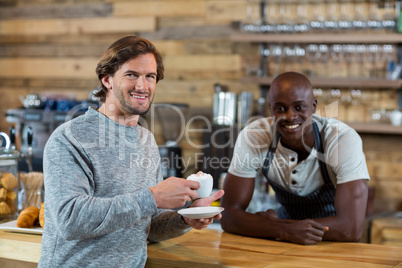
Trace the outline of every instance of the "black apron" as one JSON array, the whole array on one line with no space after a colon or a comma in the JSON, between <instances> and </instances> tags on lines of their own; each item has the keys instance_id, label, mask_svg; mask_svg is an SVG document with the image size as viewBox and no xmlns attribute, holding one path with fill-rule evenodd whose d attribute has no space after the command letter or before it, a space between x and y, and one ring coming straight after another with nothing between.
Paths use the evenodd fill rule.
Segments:
<instances>
[{"instance_id":1,"label":"black apron","mask_svg":"<svg viewBox=\"0 0 402 268\"><path fill-rule=\"evenodd\" d=\"M335 195L335 187L330 179L327 168L325 163L319 159L319 164L321 173L324 180L324 184L313 192L305 196L300 196L289 191L268 178L268 173L270 165L275 155L275 153L280 137L278 132L271 143L262 168L262 172L270 185L276 193L276 199L282 206L277 212L279 218L286 219L294 219L296 220L320 218L329 216L333 216L336 214L334 205ZM313 130L316 150L320 153L324 154L323 146L321 136L316 123L313 121Z\"/></svg>"}]
</instances>

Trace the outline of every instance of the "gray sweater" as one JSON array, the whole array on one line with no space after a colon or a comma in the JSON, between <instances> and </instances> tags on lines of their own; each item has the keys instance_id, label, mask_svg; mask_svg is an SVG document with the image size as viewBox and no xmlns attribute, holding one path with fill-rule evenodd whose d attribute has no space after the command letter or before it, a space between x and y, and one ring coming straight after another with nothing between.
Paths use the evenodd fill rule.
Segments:
<instances>
[{"instance_id":1,"label":"gray sweater","mask_svg":"<svg viewBox=\"0 0 402 268\"><path fill-rule=\"evenodd\" d=\"M45 215L45 226L43 232L41 258L38 267L144 267L147 257L147 240L155 242L179 236L187 232L190 228L174 210L158 210L149 188L162 180L159 153L154 137L149 131L140 126L131 127L119 124L90 108L85 114L65 123L56 129L47 142L44 153Z\"/></svg>"}]
</instances>

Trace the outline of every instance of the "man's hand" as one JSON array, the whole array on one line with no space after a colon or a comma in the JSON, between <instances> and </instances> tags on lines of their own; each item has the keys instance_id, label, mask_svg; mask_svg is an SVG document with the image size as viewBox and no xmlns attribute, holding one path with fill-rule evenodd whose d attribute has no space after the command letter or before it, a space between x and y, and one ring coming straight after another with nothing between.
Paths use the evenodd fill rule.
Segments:
<instances>
[{"instance_id":1,"label":"man's hand","mask_svg":"<svg viewBox=\"0 0 402 268\"><path fill-rule=\"evenodd\" d=\"M304 220L295 220L279 219L275 211L271 209L268 210L263 212L257 212L256 214L264 217L270 220L277 221L282 223L284 228L281 237L281 239L289 241L294 243L308 245L312 245L322 241L324 233L330 229L321 224L316 221L308 219Z\"/></svg>"},{"instance_id":2,"label":"man's hand","mask_svg":"<svg viewBox=\"0 0 402 268\"><path fill-rule=\"evenodd\" d=\"M212 220L215 219L221 219L222 216L223 215L219 214L214 217L215 218L199 219L190 219L186 217L183 216L184 221L190 226L193 228L197 229L201 229L205 228L214 221ZM194 202L190 207L201 207L210 206L213 201L220 199L224 194L224 190L220 190L208 197L199 199Z\"/></svg>"},{"instance_id":3,"label":"man's hand","mask_svg":"<svg viewBox=\"0 0 402 268\"><path fill-rule=\"evenodd\" d=\"M285 223L286 227L284 232L283 239L294 243L306 245L313 245L323 240L323 238L325 231L328 231L328 228L321 224L316 221L309 219L304 220L295 220L292 222Z\"/></svg>"},{"instance_id":4,"label":"man's hand","mask_svg":"<svg viewBox=\"0 0 402 268\"><path fill-rule=\"evenodd\" d=\"M197 198L199 194L195 191L200 187L200 183L196 181L186 180L182 178L171 177L162 181L155 186L149 188L155 200L156 204L158 208L167 209L171 209L180 207L184 206L186 202Z\"/></svg>"}]
</instances>

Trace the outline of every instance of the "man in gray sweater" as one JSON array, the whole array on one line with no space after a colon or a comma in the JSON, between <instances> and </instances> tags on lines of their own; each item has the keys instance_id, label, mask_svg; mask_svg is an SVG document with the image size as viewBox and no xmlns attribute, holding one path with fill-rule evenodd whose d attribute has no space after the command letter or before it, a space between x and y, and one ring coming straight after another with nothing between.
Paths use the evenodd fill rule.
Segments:
<instances>
[{"instance_id":1,"label":"man in gray sweater","mask_svg":"<svg viewBox=\"0 0 402 268\"><path fill-rule=\"evenodd\" d=\"M56 129L47 142L44 155L45 211L45 223L42 240L42 249L39 267L144 267L147 257L147 240L155 242L179 236L189 231L191 227L199 229L207 227L213 219L191 219L183 217L173 210L198 197L196 191L200 186L198 182L173 177L162 180L159 151L153 135L146 129L137 124L140 116L147 112L154 98L156 83L163 78L164 70L161 55L149 41L135 36L128 36L117 41L111 45L99 62L96 69L102 88L97 94L104 104L97 110L90 108L85 114L67 122ZM195 201L191 206L207 206L224 195L222 190L208 197ZM220 220L220 214L215 217Z\"/></svg>"}]
</instances>

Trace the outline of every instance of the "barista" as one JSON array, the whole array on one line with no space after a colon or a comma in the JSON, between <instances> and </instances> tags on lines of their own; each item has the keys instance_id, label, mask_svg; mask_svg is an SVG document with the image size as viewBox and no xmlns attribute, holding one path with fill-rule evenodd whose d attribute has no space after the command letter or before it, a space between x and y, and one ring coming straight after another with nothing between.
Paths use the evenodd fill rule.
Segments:
<instances>
[{"instance_id":1,"label":"barista","mask_svg":"<svg viewBox=\"0 0 402 268\"><path fill-rule=\"evenodd\" d=\"M369 177L362 147L362 142L358 134L344 123L331 118L324 118L314 114L317 106L317 101L313 96L311 83L303 74L288 72L280 75L272 82L269 93L269 100L272 117L259 119L244 128L237 139L233 158L224 185L225 195L222 199L222 206L225 208L221 222L224 231L247 236L267 238L275 238L301 244L315 244L321 240L344 241L359 241L362 235L368 194L367 181ZM253 194L256 172L261 172L275 191L277 200L282 206L276 211L269 209L253 214L246 211Z\"/></svg>"}]
</instances>

